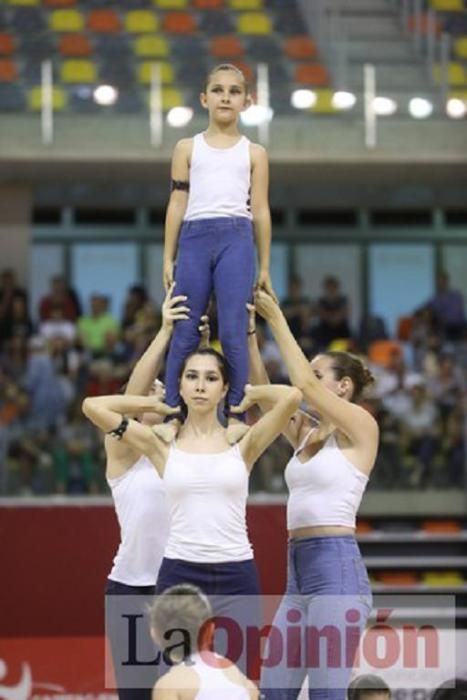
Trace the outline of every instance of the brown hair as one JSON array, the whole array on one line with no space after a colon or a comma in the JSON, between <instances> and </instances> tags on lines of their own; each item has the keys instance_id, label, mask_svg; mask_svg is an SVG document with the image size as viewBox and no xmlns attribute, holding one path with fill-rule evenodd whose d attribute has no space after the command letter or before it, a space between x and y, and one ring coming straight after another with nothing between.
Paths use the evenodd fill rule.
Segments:
<instances>
[{"instance_id":1,"label":"brown hair","mask_svg":"<svg viewBox=\"0 0 467 700\"><path fill-rule=\"evenodd\" d=\"M180 379L185 369L187 364L190 359L195 356L210 356L215 358L217 362L219 371L220 371L223 381L224 385L229 383L229 376L226 361L223 355L214 349L209 347L210 348L202 348L195 351L191 353L186 357L180 372Z\"/></svg>"},{"instance_id":2,"label":"brown hair","mask_svg":"<svg viewBox=\"0 0 467 700\"><path fill-rule=\"evenodd\" d=\"M358 356L346 352L332 351L325 351L319 355L329 357L332 361L332 366L337 380L341 380L345 377L349 377L352 381L353 385L353 391L351 397L351 402L357 402L361 396L365 388L370 385L375 381L373 375Z\"/></svg>"},{"instance_id":3,"label":"brown hair","mask_svg":"<svg viewBox=\"0 0 467 700\"><path fill-rule=\"evenodd\" d=\"M242 70L233 64L227 63L223 63L217 65L209 71L206 77L203 89L205 93L211 79L214 74L220 71L232 71L236 73L243 83L245 88L245 94L248 95L249 91L249 86L245 76Z\"/></svg>"},{"instance_id":4,"label":"brown hair","mask_svg":"<svg viewBox=\"0 0 467 700\"><path fill-rule=\"evenodd\" d=\"M385 681L381 677L371 674L358 676L350 684L348 690L348 696L349 700L361 700L374 694L375 693L384 693L391 697L391 690Z\"/></svg>"}]
</instances>

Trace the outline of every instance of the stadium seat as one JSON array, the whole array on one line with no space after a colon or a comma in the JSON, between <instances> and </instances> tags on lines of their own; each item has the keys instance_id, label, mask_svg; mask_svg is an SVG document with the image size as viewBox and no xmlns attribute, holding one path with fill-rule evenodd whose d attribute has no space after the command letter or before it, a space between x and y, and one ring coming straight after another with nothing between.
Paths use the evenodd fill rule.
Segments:
<instances>
[{"instance_id":1,"label":"stadium seat","mask_svg":"<svg viewBox=\"0 0 467 700\"><path fill-rule=\"evenodd\" d=\"M59 53L65 57L86 57L92 54L92 47L89 40L85 34L70 33L61 35L58 46Z\"/></svg>"},{"instance_id":2,"label":"stadium seat","mask_svg":"<svg viewBox=\"0 0 467 700\"><path fill-rule=\"evenodd\" d=\"M244 55L244 49L238 37L234 35L220 35L222 36L213 37L209 44L209 53L216 58L235 58Z\"/></svg>"},{"instance_id":3,"label":"stadium seat","mask_svg":"<svg viewBox=\"0 0 467 700\"><path fill-rule=\"evenodd\" d=\"M39 5L39 0L8 0L8 4L18 6L32 6Z\"/></svg>"},{"instance_id":4,"label":"stadium seat","mask_svg":"<svg viewBox=\"0 0 467 700\"><path fill-rule=\"evenodd\" d=\"M370 343L368 349L368 359L375 364L385 367L390 363L395 352L396 353L402 354L402 348L400 343L395 340L378 340Z\"/></svg>"},{"instance_id":5,"label":"stadium seat","mask_svg":"<svg viewBox=\"0 0 467 700\"><path fill-rule=\"evenodd\" d=\"M118 33L121 29L121 24L119 16L114 10L109 9L107 10L94 10L90 12L87 17L87 30L97 33Z\"/></svg>"},{"instance_id":6,"label":"stadium seat","mask_svg":"<svg viewBox=\"0 0 467 700\"><path fill-rule=\"evenodd\" d=\"M313 86L324 86L328 84L329 78L326 67L319 63L301 63L296 66L295 69L294 79L296 83Z\"/></svg>"},{"instance_id":7,"label":"stadium seat","mask_svg":"<svg viewBox=\"0 0 467 700\"><path fill-rule=\"evenodd\" d=\"M412 15L408 17L407 25L409 32L413 32L417 31L426 36L433 28L436 35L440 34L442 30L442 22L431 14L426 13L422 13L420 17Z\"/></svg>"},{"instance_id":8,"label":"stadium seat","mask_svg":"<svg viewBox=\"0 0 467 700\"><path fill-rule=\"evenodd\" d=\"M61 67L61 79L63 83L78 83L91 84L96 82L97 78L97 72L95 64L88 60L74 60L73 59L64 61Z\"/></svg>"},{"instance_id":9,"label":"stadium seat","mask_svg":"<svg viewBox=\"0 0 467 700\"><path fill-rule=\"evenodd\" d=\"M374 529L370 522L368 520L364 520L358 519L357 522L357 526L356 528L357 534L362 534L369 533L374 531Z\"/></svg>"},{"instance_id":10,"label":"stadium seat","mask_svg":"<svg viewBox=\"0 0 467 700\"><path fill-rule=\"evenodd\" d=\"M149 84L151 81L152 66L154 65L154 62L144 61L139 64L137 72L139 84ZM163 84L172 83L174 79L174 73L172 65L167 62L159 62L161 73L161 80Z\"/></svg>"},{"instance_id":11,"label":"stadium seat","mask_svg":"<svg viewBox=\"0 0 467 700\"><path fill-rule=\"evenodd\" d=\"M16 43L14 38L11 34L4 32L0 32L0 55L9 55L15 52L16 47Z\"/></svg>"},{"instance_id":12,"label":"stadium seat","mask_svg":"<svg viewBox=\"0 0 467 700\"><path fill-rule=\"evenodd\" d=\"M257 12L247 12L239 15L237 19L237 29L238 33L243 34L266 35L272 33L272 25L269 16L265 14Z\"/></svg>"},{"instance_id":13,"label":"stadium seat","mask_svg":"<svg viewBox=\"0 0 467 700\"><path fill-rule=\"evenodd\" d=\"M192 5L194 9L203 10L210 10L222 8L224 4L224 0L192 0Z\"/></svg>"},{"instance_id":14,"label":"stadium seat","mask_svg":"<svg viewBox=\"0 0 467 700\"><path fill-rule=\"evenodd\" d=\"M430 5L432 9L439 11L457 11L461 12L465 9L463 4L463 0L430 0Z\"/></svg>"},{"instance_id":15,"label":"stadium seat","mask_svg":"<svg viewBox=\"0 0 467 700\"><path fill-rule=\"evenodd\" d=\"M13 82L18 78L18 70L17 66L15 62L9 59L0 59L0 82L4 83Z\"/></svg>"},{"instance_id":16,"label":"stadium seat","mask_svg":"<svg viewBox=\"0 0 467 700\"><path fill-rule=\"evenodd\" d=\"M253 68L249 64L244 61L238 60L236 59L232 61L232 64L239 68L243 73L247 82L251 85L255 80L255 72Z\"/></svg>"},{"instance_id":17,"label":"stadium seat","mask_svg":"<svg viewBox=\"0 0 467 700\"><path fill-rule=\"evenodd\" d=\"M431 534L453 534L462 532L462 527L460 522L456 520L448 519L444 519L442 520L427 520L423 521L422 525L422 529L424 533Z\"/></svg>"},{"instance_id":18,"label":"stadium seat","mask_svg":"<svg viewBox=\"0 0 467 700\"><path fill-rule=\"evenodd\" d=\"M464 583L463 575L459 572L455 571L427 571L422 576L422 580L426 585L434 587L453 587L462 586Z\"/></svg>"},{"instance_id":19,"label":"stadium seat","mask_svg":"<svg viewBox=\"0 0 467 700\"><path fill-rule=\"evenodd\" d=\"M291 36L287 38L284 44L284 54L293 60L303 60L317 57L317 53L315 45L309 37L305 35L300 35L296 36Z\"/></svg>"},{"instance_id":20,"label":"stadium seat","mask_svg":"<svg viewBox=\"0 0 467 700\"><path fill-rule=\"evenodd\" d=\"M70 7L76 5L77 0L43 0L43 4L47 7L51 8Z\"/></svg>"},{"instance_id":21,"label":"stadium seat","mask_svg":"<svg viewBox=\"0 0 467 700\"><path fill-rule=\"evenodd\" d=\"M467 84L467 77L464 66L458 62L451 61L448 65L447 76L448 84L454 86L459 86ZM433 78L438 85L442 80L442 68L440 64L436 64L433 68Z\"/></svg>"},{"instance_id":22,"label":"stadium seat","mask_svg":"<svg viewBox=\"0 0 467 700\"><path fill-rule=\"evenodd\" d=\"M196 32L196 23L193 15L187 12L167 12L163 19L163 30L169 33L180 34L190 34Z\"/></svg>"},{"instance_id":23,"label":"stadium seat","mask_svg":"<svg viewBox=\"0 0 467 700\"><path fill-rule=\"evenodd\" d=\"M41 86L36 86L31 89L28 96L28 101L29 109L33 111L39 111L42 106L42 90ZM52 99L53 109L56 111L62 111L66 105L66 93L60 87L54 86L52 93Z\"/></svg>"},{"instance_id":24,"label":"stadium seat","mask_svg":"<svg viewBox=\"0 0 467 700\"><path fill-rule=\"evenodd\" d=\"M25 96L21 86L16 83L0 83L0 112L22 112L25 108Z\"/></svg>"},{"instance_id":25,"label":"stadium seat","mask_svg":"<svg viewBox=\"0 0 467 700\"><path fill-rule=\"evenodd\" d=\"M182 92L178 89L173 87L162 87L162 107L163 111L168 111L174 107L183 106L185 103ZM147 97L147 103L149 104L150 96L148 92Z\"/></svg>"},{"instance_id":26,"label":"stadium seat","mask_svg":"<svg viewBox=\"0 0 467 700\"><path fill-rule=\"evenodd\" d=\"M159 9L168 10L182 10L188 7L188 0L153 0L154 5L156 5Z\"/></svg>"},{"instance_id":27,"label":"stadium seat","mask_svg":"<svg viewBox=\"0 0 467 700\"><path fill-rule=\"evenodd\" d=\"M50 28L55 32L81 32L84 28L84 20L83 16L79 11L72 9L58 9L60 10L55 10L51 13L49 18Z\"/></svg>"},{"instance_id":28,"label":"stadium seat","mask_svg":"<svg viewBox=\"0 0 467 700\"><path fill-rule=\"evenodd\" d=\"M454 41L454 52L457 57L463 59L467 59L467 36L462 36Z\"/></svg>"},{"instance_id":29,"label":"stadium seat","mask_svg":"<svg viewBox=\"0 0 467 700\"><path fill-rule=\"evenodd\" d=\"M263 10L263 0L227 0L228 4L232 10L248 11Z\"/></svg>"},{"instance_id":30,"label":"stadium seat","mask_svg":"<svg viewBox=\"0 0 467 700\"><path fill-rule=\"evenodd\" d=\"M397 571L392 571L390 572L385 572L381 573L378 577L380 582L388 586L415 586L418 582L418 577L415 572Z\"/></svg>"},{"instance_id":31,"label":"stadium seat","mask_svg":"<svg viewBox=\"0 0 467 700\"><path fill-rule=\"evenodd\" d=\"M168 56L170 52L169 44L168 43L163 36L145 35L143 36L137 37L134 43L134 51L136 56L141 57L145 57L164 58Z\"/></svg>"},{"instance_id":32,"label":"stadium seat","mask_svg":"<svg viewBox=\"0 0 467 700\"><path fill-rule=\"evenodd\" d=\"M124 23L126 31L132 33L149 33L158 31L159 27L159 21L157 16L152 11L146 10L133 10L126 13Z\"/></svg>"},{"instance_id":33,"label":"stadium seat","mask_svg":"<svg viewBox=\"0 0 467 700\"><path fill-rule=\"evenodd\" d=\"M334 93L334 91L330 89L322 88L315 88L314 92L316 96L316 101L314 105L308 109L309 111L317 114L332 114L337 111L333 105L332 101Z\"/></svg>"}]
</instances>

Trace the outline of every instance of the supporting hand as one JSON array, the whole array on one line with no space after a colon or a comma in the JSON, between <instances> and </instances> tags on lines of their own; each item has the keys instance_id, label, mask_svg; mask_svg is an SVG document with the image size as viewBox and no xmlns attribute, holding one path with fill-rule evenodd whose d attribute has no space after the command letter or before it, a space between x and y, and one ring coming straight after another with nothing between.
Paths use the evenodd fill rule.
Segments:
<instances>
[{"instance_id":1,"label":"supporting hand","mask_svg":"<svg viewBox=\"0 0 467 700\"><path fill-rule=\"evenodd\" d=\"M280 308L277 302L269 294L259 288L255 293L255 299L254 297L256 311L264 318L269 321L275 314L280 313Z\"/></svg>"},{"instance_id":2,"label":"supporting hand","mask_svg":"<svg viewBox=\"0 0 467 700\"><path fill-rule=\"evenodd\" d=\"M255 287L255 291L263 290L269 294L275 301L277 303L279 303L278 299L273 289L269 271L267 270L260 270Z\"/></svg>"},{"instance_id":3,"label":"supporting hand","mask_svg":"<svg viewBox=\"0 0 467 700\"><path fill-rule=\"evenodd\" d=\"M187 297L183 295L172 296L175 285L173 281L168 290L162 306L162 324L165 329L171 331L173 328L174 322L181 320L188 320L190 311L189 307L183 306L176 306L179 304L187 300Z\"/></svg>"}]
</instances>

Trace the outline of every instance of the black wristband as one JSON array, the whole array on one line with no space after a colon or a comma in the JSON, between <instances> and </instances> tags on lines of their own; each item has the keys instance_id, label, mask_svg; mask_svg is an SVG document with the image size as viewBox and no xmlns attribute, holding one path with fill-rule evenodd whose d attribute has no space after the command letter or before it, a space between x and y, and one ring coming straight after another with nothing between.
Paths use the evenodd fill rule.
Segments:
<instances>
[{"instance_id":1,"label":"black wristband","mask_svg":"<svg viewBox=\"0 0 467 700\"><path fill-rule=\"evenodd\" d=\"M109 435L119 440L121 440L128 427L129 423L129 422L128 418L124 417L123 417L119 425L116 429L109 431L108 434Z\"/></svg>"},{"instance_id":2,"label":"black wristband","mask_svg":"<svg viewBox=\"0 0 467 700\"><path fill-rule=\"evenodd\" d=\"M251 330L253 331L249 331L248 330L247 335L250 336L254 334L256 334L256 330Z\"/></svg>"},{"instance_id":3,"label":"black wristband","mask_svg":"<svg viewBox=\"0 0 467 700\"><path fill-rule=\"evenodd\" d=\"M172 191L177 190L189 192L189 181L185 181L177 180L172 179L171 184L171 189Z\"/></svg>"}]
</instances>

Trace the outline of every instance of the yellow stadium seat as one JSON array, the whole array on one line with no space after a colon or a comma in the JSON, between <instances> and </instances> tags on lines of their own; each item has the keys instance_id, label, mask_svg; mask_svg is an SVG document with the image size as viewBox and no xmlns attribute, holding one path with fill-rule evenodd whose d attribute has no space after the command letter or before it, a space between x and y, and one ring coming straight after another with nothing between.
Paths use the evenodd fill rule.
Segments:
<instances>
[{"instance_id":1,"label":"yellow stadium seat","mask_svg":"<svg viewBox=\"0 0 467 700\"><path fill-rule=\"evenodd\" d=\"M168 111L174 107L183 106L185 102L182 92L178 89L173 87L162 87L162 105L163 111ZM149 105L150 96L148 92L147 100Z\"/></svg>"},{"instance_id":2,"label":"yellow stadium seat","mask_svg":"<svg viewBox=\"0 0 467 700\"><path fill-rule=\"evenodd\" d=\"M463 0L430 0L430 4L432 9L440 11L464 11Z\"/></svg>"},{"instance_id":3,"label":"yellow stadium seat","mask_svg":"<svg viewBox=\"0 0 467 700\"><path fill-rule=\"evenodd\" d=\"M84 28L84 20L83 16L79 11L72 9L65 9L61 10L56 10L50 13L49 19L50 27L54 32L81 32Z\"/></svg>"},{"instance_id":4,"label":"yellow stadium seat","mask_svg":"<svg viewBox=\"0 0 467 700\"><path fill-rule=\"evenodd\" d=\"M463 36L454 41L454 51L457 57L463 59L467 59L467 36Z\"/></svg>"},{"instance_id":5,"label":"yellow stadium seat","mask_svg":"<svg viewBox=\"0 0 467 700\"><path fill-rule=\"evenodd\" d=\"M336 109L333 107L332 100L335 91L328 89L315 89L314 91L316 95L316 102L310 109L311 112L322 114L326 114L335 113Z\"/></svg>"},{"instance_id":6,"label":"yellow stadium seat","mask_svg":"<svg viewBox=\"0 0 467 700\"><path fill-rule=\"evenodd\" d=\"M263 0L228 0L228 3L231 9L235 10L246 11L263 10Z\"/></svg>"},{"instance_id":7,"label":"yellow stadium seat","mask_svg":"<svg viewBox=\"0 0 467 700\"><path fill-rule=\"evenodd\" d=\"M448 65L447 77L449 85L458 86L466 84L467 78L464 67L461 63L453 62L451 61ZM440 83L443 77L442 74L442 68L440 64L436 64L433 68L433 76L436 83Z\"/></svg>"},{"instance_id":8,"label":"yellow stadium seat","mask_svg":"<svg viewBox=\"0 0 467 700\"><path fill-rule=\"evenodd\" d=\"M157 17L153 12L146 10L134 10L126 13L125 20L125 31L132 33L143 33L156 32L159 27L159 21Z\"/></svg>"},{"instance_id":9,"label":"yellow stadium seat","mask_svg":"<svg viewBox=\"0 0 467 700\"><path fill-rule=\"evenodd\" d=\"M75 60L71 59L63 62L61 68L61 79L63 83L95 83L97 80L97 73L95 64L91 61L87 60Z\"/></svg>"},{"instance_id":10,"label":"yellow stadium seat","mask_svg":"<svg viewBox=\"0 0 467 700\"><path fill-rule=\"evenodd\" d=\"M451 90L449 93L448 98L451 99L459 99L465 102L466 106L467 106L467 89L463 90Z\"/></svg>"},{"instance_id":11,"label":"yellow stadium seat","mask_svg":"<svg viewBox=\"0 0 467 700\"><path fill-rule=\"evenodd\" d=\"M239 15L237 19L237 29L238 33L243 34L266 35L272 33L272 26L270 18L265 14L258 12L248 12Z\"/></svg>"},{"instance_id":12,"label":"yellow stadium seat","mask_svg":"<svg viewBox=\"0 0 467 700\"><path fill-rule=\"evenodd\" d=\"M152 66L154 65L154 62L144 61L138 65L138 81L143 84L149 84L151 81ZM159 62L161 73L161 80L163 84L172 83L174 79L174 74L172 64L165 62Z\"/></svg>"},{"instance_id":13,"label":"yellow stadium seat","mask_svg":"<svg viewBox=\"0 0 467 700\"><path fill-rule=\"evenodd\" d=\"M446 587L454 586L454 587L463 585L464 581L462 574L456 571L446 571L442 572L428 571L422 574L422 581L427 585L435 587L440 586Z\"/></svg>"},{"instance_id":14,"label":"yellow stadium seat","mask_svg":"<svg viewBox=\"0 0 467 700\"><path fill-rule=\"evenodd\" d=\"M37 111L41 109L42 105L42 90L41 86L36 86L29 91L28 101L30 110ZM53 109L56 111L60 111L64 109L66 105L66 93L59 87L53 87L52 99Z\"/></svg>"},{"instance_id":15,"label":"yellow stadium seat","mask_svg":"<svg viewBox=\"0 0 467 700\"><path fill-rule=\"evenodd\" d=\"M180 10L184 9L188 7L188 0L153 0L154 5L156 5L159 9L168 10Z\"/></svg>"},{"instance_id":16,"label":"yellow stadium seat","mask_svg":"<svg viewBox=\"0 0 467 700\"><path fill-rule=\"evenodd\" d=\"M7 4L18 6L32 6L37 5L39 4L39 0L7 0Z\"/></svg>"},{"instance_id":17,"label":"yellow stadium seat","mask_svg":"<svg viewBox=\"0 0 467 700\"><path fill-rule=\"evenodd\" d=\"M163 58L168 56L170 51L169 49L169 45L165 38L161 36L148 35L144 35L136 38L134 45L135 54L140 57L148 57Z\"/></svg>"}]
</instances>

